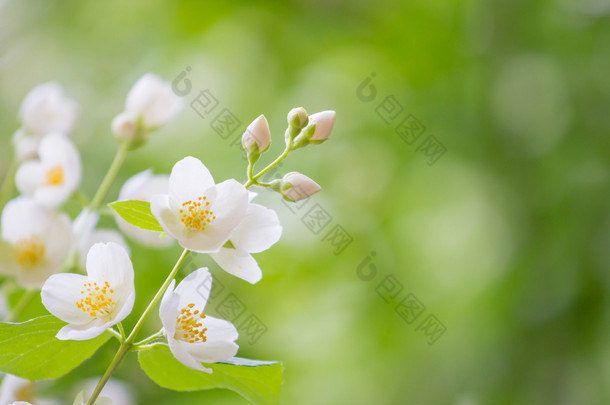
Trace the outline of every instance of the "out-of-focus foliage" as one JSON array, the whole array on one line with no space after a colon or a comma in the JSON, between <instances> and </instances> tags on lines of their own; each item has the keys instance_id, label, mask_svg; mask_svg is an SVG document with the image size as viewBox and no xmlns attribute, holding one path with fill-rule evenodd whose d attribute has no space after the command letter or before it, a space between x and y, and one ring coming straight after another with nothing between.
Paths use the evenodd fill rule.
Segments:
<instances>
[{"instance_id":1,"label":"out-of-focus foliage","mask_svg":"<svg viewBox=\"0 0 610 405\"><path fill-rule=\"evenodd\" d=\"M274 141L259 165L282 150L287 111L301 105L311 113L328 109L338 111L333 133L326 143L296 151L276 175L297 170L316 180L324 189L304 205L284 203L278 195L262 190L257 199L277 210L284 226L282 242L256 257L264 271L263 281L253 286L223 272L210 260L200 257L187 267L210 266L217 291L207 307L218 313L226 302L238 296L243 308L233 321L240 331L240 357L282 360L284 367L283 404L598 404L610 402L610 136L610 6L605 0L327 1L200 2L196 1L0 1L0 174L8 167L18 107L24 95L36 84L56 78L83 107L73 135L85 161L83 193L91 198L118 147L110 132L110 120L121 110L129 87L145 72L152 71L171 81L183 71L192 85L185 109L176 121L152 136L148 145L130 154L119 181L148 168L166 174L180 157L195 155L209 167L217 181L232 177L245 180L245 163L238 139L248 124L263 112L269 121ZM131 382L141 404L246 403L237 393L221 390L177 394L157 387L141 371L133 354L118 368L117 377ZM179 248L153 251L131 244L138 293L134 313L141 312L179 256ZM40 387L46 397L66 398L84 378L101 374L117 349L113 341L71 374ZM210 124L225 107L242 123L232 135L218 135ZM426 131L409 145L395 130L411 114ZM190 104L206 89L219 101L213 113L200 115ZM433 166L420 146L432 134L447 151ZM335 255L332 234L340 225L354 241ZM428 319L440 321L447 329L431 346L425 328ZM268 328L258 340L249 335L248 322L255 317ZM23 313L23 319L46 313L38 302ZM326 221L311 222L319 207L327 213ZM80 206L71 202L65 206L74 218ZM411 312L414 296L426 309ZM146 330L156 332L160 324L152 318ZM121 184L117 181L110 194L115 199ZM125 324L130 328L137 317L132 314ZM101 225L115 226L110 216Z\"/></svg>"}]
</instances>

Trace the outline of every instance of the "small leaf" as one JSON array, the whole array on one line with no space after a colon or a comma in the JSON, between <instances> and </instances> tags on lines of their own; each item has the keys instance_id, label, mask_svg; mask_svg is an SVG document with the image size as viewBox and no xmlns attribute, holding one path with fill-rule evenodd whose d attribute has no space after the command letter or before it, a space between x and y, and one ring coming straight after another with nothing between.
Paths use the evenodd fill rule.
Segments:
<instances>
[{"instance_id":1,"label":"small leaf","mask_svg":"<svg viewBox=\"0 0 610 405\"><path fill-rule=\"evenodd\" d=\"M60 340L54 336L66 324L53 316L47 315L21 323L0 323L0 371L15 375L29 380L56 379L66 374L92 356L98 348L112 336L107 332L93 339L84 341Z\"/></svg>"},{"instance_id":2,"label":"small leaf","mask_svg":"<svg viewBox=\"0 0 610 405\"><path fill-rule=\"evenodd\" d=\"M167 347L162 347L138 352L138 356L141 367L152 380L162 387L178 391L191 391L221 388L233 390L253 403L266 405L279 403L280 388L283 380L281 363L276 362L260 361L238 358L234 358L224 363L204 364L205 367L213 369L214 373L210 374L188 368L175 359Z\"/></svg>"},{"instance_id":3,"label":"small leaf","mask_svg":"<svg viewBox=\"0 0 610 405\"><path fill-rule=\"evenodd\" d=\"M142 229L160 232L164 232L164 231L157 220L153 215L150 208L150 203L148 202L136 200L130 200L128 201L119 201L109 204L110 207L127 222Z\"/></svg>"}]
</instances>

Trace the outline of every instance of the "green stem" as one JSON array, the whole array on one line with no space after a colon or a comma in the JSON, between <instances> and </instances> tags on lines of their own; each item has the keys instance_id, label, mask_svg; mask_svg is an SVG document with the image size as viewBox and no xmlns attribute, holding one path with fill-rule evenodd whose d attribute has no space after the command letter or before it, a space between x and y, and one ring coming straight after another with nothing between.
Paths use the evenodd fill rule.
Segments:
<instances>
[{"instance_id":1,"label":"green stem","mask_svg":"<svg viewBox=\"0 0 610 405\"><path fill-rule=\"evenodd\" d=\"M5 322L12 322L17 321L19 316L28 305L32 299L36 295L36 291L32 290L26 290L16 305L7 318Z\"/></svg>"},{"instance_id":2,"label":"green stem","mask_svg":"<svg viewBox=\"0 0 610 405\"><path fill-rule=\"evenodd\" d=\"M134 341L137 334L142 327L144 322L154 307L161 298L179 270L187 255L191 252L187 249L184 250L170 273L162 286L158 291L136 324L128 337L126 341L131 343Z\"/></svg>"},{"instance_id":3,"label":"green stem","mask_svg":"<svg viewBox=\"0 0 610 405\"><path fill-rule=\"evenodd\" d=\"M184 249L179 259L163 284L145 310L124 343L120 346L119 350L103 376L98 383L95 389L87 403L87 405L93 405L104 386L112 374L127 352L133 348L133 343L136 337L150 313L167 289L179 270L185 259L190 252L188 249Z\"/></svg>"},{"instance_id":4,"label":"green stem","mask_svg":"<svg viewBox=\"0 0 610 405\"><path fill-rule=\"evenodd\" d=\"M119 342L123 343L124 339L121 335L121 334L116 331L112 328L109 328L108 331L109 332L118 340L119 340Z\"/></svg>"},{"instance_id":5,"label":"green stem","mask_svg":"<svg viewBox=\"0 0 610 405\"><path fill-rule=\"evenodd\" d=\"M75 191L72 196L73 199L83 207L83 208L88 206L89 205L89 201L87 199L83 194L78 191Z\"/></svg>"},{"instance_id":6,"label":"green stem","mask_svg":"<svg viewBox=\"0 0 610 405\"><path fill-rule=\"evenodd\" d=\"M140 346L153 341L158 338L163 336L163 329L161 329L161 330L154 334L146 338L139 342L135 343L135 346Z\"/></svg>"},{"instance_id":7,"label":"green stem","mask_svg":"<svg viewBox=\"0 0 610 405\"><path fill-rule=\"evenodd\" d=\"M3 207L7 201L11 198L13 191L14 187L15 175L18 168L18 160L14 156L7 170L4 180L0 189L0 207Z\"/></svg>"},{"instance_id":8,"label":"green stem","mask_svg":"<svg viewBox=\"0 0 610 405\"><path fill-rule=\"evenodd\" d=\"M130 146L128 142L122 142L108 171L90 204L88 208L92 211L98 210L103 202L122 165L129 150Z\"/></svg>"},{"instance_id":9,"label":"green stem","mask_svg":"<svg viewBox=\"0 0 610 405\"><path fill-rule=\"evenodd\" d=\"M258 184L257 180L278 164L287 157L289 153L292 149L292 145L290 142L286 147L282 154L256 175L251 178L249 173L249 180L243 185L247 188L253 185Z\"/></svg>"},{"instance_id":10,"label":"green stem","mask_svg":"<svg viewBox=\"0 0 610 405\"><path fill-rule=\"evenodd\" d=\"M167 347L167 343L157 342L152 344L144 345L134 345L132 349L132 350L137 351L141 351L154 349L160 347Z\"/></svg>"},{"instance_id":11,"label":"green stem","mask_svg":"<svg viewBox=\"0 0 610 405\"><path fill-rule=\"evenodd\" d=\"M249 161L247 171L247 176L249 180L253 178L253 173L254 163L251 161Z\"/></svg>"},{"instance_id":12,"label":"green stem","mask_svg":"<svg viewBox=\"0 0 610 405\"><path fill-rule=\"evenodd\" d=\"M93 405L101 392L106 383L109 379L122 360L132 347L131 343L123 342L114 357L111 363L102 377L98 383L94 391L88 401L86 405Z\"/></svg>"},{"instance_id":13,"label":"green stem","mask_svg":"<svg viewBox=\"0 0 610 405\"><path fill-rule=\"evenodd\" d=\"M117 325L120 333L121 339L124 341L126 337L125 331L123 326L121 322L120 321Z\"/></svg>"}]
</instances>

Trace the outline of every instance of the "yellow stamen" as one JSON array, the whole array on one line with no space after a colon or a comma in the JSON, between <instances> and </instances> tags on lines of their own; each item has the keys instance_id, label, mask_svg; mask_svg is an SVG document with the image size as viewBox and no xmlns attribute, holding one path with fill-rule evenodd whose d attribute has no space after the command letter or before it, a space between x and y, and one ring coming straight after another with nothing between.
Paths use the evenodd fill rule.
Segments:
<instances>
[{"instance_id":1,"label":"yellow stamen","mask_svg":"<svg viewBox=\"0 0 610 405\"><path fill-rule=\"evenodd\" d=\"M84 297L75 303L78 308L92 317L106 317L111 314L116 304L112 297L114 290L110 289L107 281L101 288L95 283L93 283L94 289L92 292L90 288L86 288L87 292L81 291ZM84 287L91 286L91 283L85 283Z\"/></svg>"},{"instance_id":2,"label":"yellow stamen","mask_svg":"<svg viewBox=\"0 0 610 405\"><path fill-rule=\"evenodd\" d=\"M62 166L58 165L48 170L45 174L45 180L43 184L45 186L60 186L64 184L64 171Z\"/></svg>"},{"instance_id":3,"label":"yellow stamen","mask_svg":"<svg viewBox=\"0 0 610 405\"><path fill-rule=\"evenodd\" d=\"M32 237L19 240L15 245L15 254L17 262L21 267L30 268L35 266L41 262L45 255L45 247L42 243L37 235L33 235Z\"/></svg>"},{"instance_id":4,"label":"yellow stamen","mask_svg":"<svg viewBox=\"0 0 610 405\"><path fill-rule=\"evenodd\" d=\"M205 230L207 225L215 218L213 211L205 208L211 204L207 201L207 197L203 196L204 197L198 197L198 201L194 201L190 200L183 203L180 211L182 224L192 229L201 231Z\"/></svg>"},{"instance_id":5,"label":"yellow stamen","mask_svg":"<svg viewBox=\"0 0 610 405\"><path fill-rule=\"evenodd\" d=\"M187 307L181 309L176 321L177 323L176 331L174 336L176 339L191 343L201 343L206 342L207 339L205 335L207 328L202 328L202 324L200 321L206 317L204 313L199 314L198 309L191 313L191 309L195 306L192 303L187 305Z\"/></svg>"}]
</instances>

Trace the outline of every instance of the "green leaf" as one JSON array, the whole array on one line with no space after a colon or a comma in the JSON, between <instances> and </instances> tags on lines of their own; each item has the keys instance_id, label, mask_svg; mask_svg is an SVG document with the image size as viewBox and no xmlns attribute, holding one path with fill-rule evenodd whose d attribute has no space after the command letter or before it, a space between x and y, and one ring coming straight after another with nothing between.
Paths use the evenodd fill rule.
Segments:
<instances>
[{"instance_id":1,"label":"green leaf","mask_svg":"<svg viewBox=\"0 0 610 405\"><path fill-rule=\"evenodd\" d=\"M119 201L109 204L110 207L127 222L142 229L160 232L164 232L164 231L157 220L153 215L150 208L150 203L148 202L136 200L130 200L128 201Z\"/></svg>"},{"instance_id":2,"label":"green leaf","mask_svg":"<svg viewBox=\"0 0 610 405\"><path fill-rule=\"evenodd\" d=\"M212 369L214 373L210 374L188 368L175 359L167 347L163 346L154 349L137 352L141 367L152 380L162 387L178 391L191 391L221 388L233 390L245 398L256 404L278 404L281 385L283 380L282 373L282 365L277 362L267 362L238 358L234 358L224 363L204 364L204 366Z\"/></svg>"},{"instance_id":3,"label":"green leaf","mask_svg":"<svg viewBox=\"0 0 610 405\"><path fill-rule=\"evenodd\" d=\"M47 315L21 323L0 323L0 371L15 375L29 380L56 379L66 374L92 356L98 348L104 344L111 336L108 331L93 339L84 341L60 340L55 337L56 333L66 324L53 316Z\"/></svg>"}]
</instances>

